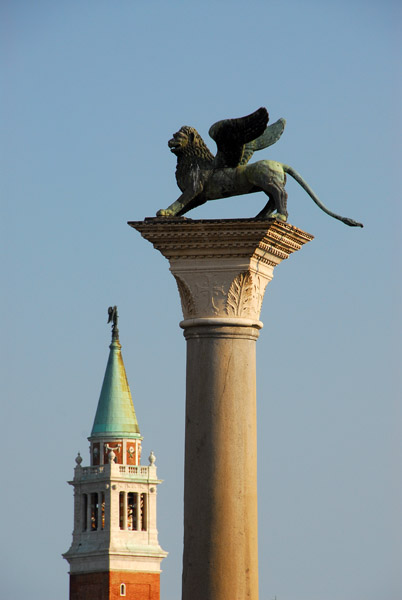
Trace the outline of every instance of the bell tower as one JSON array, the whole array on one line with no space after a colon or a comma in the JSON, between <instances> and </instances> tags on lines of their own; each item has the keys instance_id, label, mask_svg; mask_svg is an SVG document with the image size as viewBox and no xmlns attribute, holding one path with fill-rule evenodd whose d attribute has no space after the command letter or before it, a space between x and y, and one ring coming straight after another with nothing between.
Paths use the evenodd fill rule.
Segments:
<instances>
[{"instance_id":1,"label":"bell tower","mask_svg":"<svg viewBox=\"0 0 402 600\"><path fill-rule=\"evenodd\" d=\"M116 600L122 597L128 600L160 600L160 563L168 554L159 546L156 520L158 479L154 452L150 453L148 466L141 465L141 436L123 361L119 337L117 307L109 307L109 320L112 324L112 338L109 357L93 426L90 438L90 466L82 466L82 458L78 452L73 480L68 483L74 487L74 527L71 547L63 556L70 564L70 600Z\"/></svg>"}]
</instances>

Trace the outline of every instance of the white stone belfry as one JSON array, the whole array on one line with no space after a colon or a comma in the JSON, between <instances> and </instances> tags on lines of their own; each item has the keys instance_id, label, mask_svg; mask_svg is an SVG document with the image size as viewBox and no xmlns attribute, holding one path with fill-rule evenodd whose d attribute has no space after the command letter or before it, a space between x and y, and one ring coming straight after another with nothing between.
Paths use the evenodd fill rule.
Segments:
<instances>
[{"instance_id":1,"label":"white stone belfry","mask_svg":"<svg viewBox=\"0 0 402 600\"><path fill-rule=\"evenodd\" d=\"M79 464L75 467L74 478L70 483L74 488L74 521L73 542L68 552L62 555L70 562L70 573L87 573L112 569L154 572L159 573L161 560L168 554L159 547L156 523L156 490L161 481L157 476L157 468L154 464L147 466L130 466L113 462L104 465L83 467Z\"/></svg>"},{"instance_id":2,"label":"white stone belfry","mask_svg":"<svg viewBox=\"0 0 402 600\"><path fill-rule=\"evenodd\" d=\"M187 344L185 474L184 509L184 538L182 600L258 600L257 475L255 344L262 324L259 319L265 288L273 276L274 267L314 237L291 225L274 220L240 219L194 221L181 218L159 218L130 223L168 259L179 289L184 319L181 324Z\"/></svg>"},{"instance_id":3,"label":"white stone belfry","mask_svg":"<svg viewBox=\"0 0 402 600\"><path fill-rule=\"evenodd\" d=\"M115 598L121 595L134 600L160 600L160 563L167 554L159 545L157 526L157 487L162 481L158 479L154 453L147 466L141 465L141 443L143 438L140 433L123 362L117 328L114 328L109 358L94 422L90 438L90 466L82 467L82 457L78 453L73 480L68 482L74 487L74 522L73 539L70 549L63 556L70 564L70 600L94 600L98 598Z\"/></svg>"}]
</instances>

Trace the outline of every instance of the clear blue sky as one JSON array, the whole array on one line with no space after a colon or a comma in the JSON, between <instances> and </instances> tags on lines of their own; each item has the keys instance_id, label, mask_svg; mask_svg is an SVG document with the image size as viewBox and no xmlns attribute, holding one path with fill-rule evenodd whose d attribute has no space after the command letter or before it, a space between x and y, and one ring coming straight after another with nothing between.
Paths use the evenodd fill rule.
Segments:
<instances>
[{"instance_id":1,"label":"clear blue sky","mask_svg":"<svg viewBox=\"0 0 402 600\"><path fill-rule=\"evenodd\" d=\"M288 125L279 143L258 155L294 165L332 210L365 223L365 229L351 229L323 214L293 180L288 183L290 222L316 236L314 241L278 267L265 295L262 318L265 325L258 342L259 506L260 600L400 600L402 593L401 387L397 372L400 356L400 132L400 10L396 1L278 2L143 1L3 0L0 7L2 180L3 320L1 446L3 470L0 503L2 522L0 596L14 600L68 599L68 565L60 556L71 545L73 490L64 482L72 477L75 454L80 451L88 465L88 442L107 359L110 330L106 323L108 305L118 304L123 354L147 456L153 448L163 483L158 497L160 542L170 555L163 563L162 600L178 600L181 582L185 351L178 294L166 260L125 223L152 215L179 196L174 176L175 162L166 142L182 124L194 125L215 152L207 128L218 119L245 115L261 106L267 106L272 121L285 116ZM255 195L205 205L192 213L193 218L254 216L265 200Z\"/></svg>"}]
</instances>

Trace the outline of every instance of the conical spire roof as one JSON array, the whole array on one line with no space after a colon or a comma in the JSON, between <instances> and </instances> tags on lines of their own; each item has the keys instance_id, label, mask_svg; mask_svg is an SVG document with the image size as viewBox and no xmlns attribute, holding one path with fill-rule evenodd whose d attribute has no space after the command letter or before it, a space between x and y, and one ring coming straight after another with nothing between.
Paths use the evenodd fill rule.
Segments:
<instances>
[{"instance_id":1,"label":"conical spire roof","mask_svg":"<svg viewBox=\"0 0 402 600\"><path fill-rule=\"evenodd\" d=\"M110 307L109 312L109 322L113 321L112 341L109 347L110 352L102 387L91 435L91 437L129 437L140 438L140 432L123 361L117 326L118 315L116 307Z\"/></svg>"}]
</instances>

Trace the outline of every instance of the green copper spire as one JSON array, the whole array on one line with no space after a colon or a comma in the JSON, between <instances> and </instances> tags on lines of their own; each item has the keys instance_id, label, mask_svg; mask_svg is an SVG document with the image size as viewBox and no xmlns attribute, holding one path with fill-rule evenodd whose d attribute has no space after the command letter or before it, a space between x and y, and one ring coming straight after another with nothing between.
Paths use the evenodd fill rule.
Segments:
<instances>
[{"instance_id":1,"label":"green copper spire","mask_svg":"<svg viewBox=\"0 0 402 600\"><path fill-rule=\"evenodd\" d=\"M134 408L121 352L121 345L119 339L117 306L108 308L109 316L108 323L112 321L112 341L109 347L110 352L93 427L90 437L128 437L141 438L138 424Z\"/></svg>"}]
</instances>

